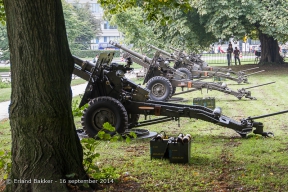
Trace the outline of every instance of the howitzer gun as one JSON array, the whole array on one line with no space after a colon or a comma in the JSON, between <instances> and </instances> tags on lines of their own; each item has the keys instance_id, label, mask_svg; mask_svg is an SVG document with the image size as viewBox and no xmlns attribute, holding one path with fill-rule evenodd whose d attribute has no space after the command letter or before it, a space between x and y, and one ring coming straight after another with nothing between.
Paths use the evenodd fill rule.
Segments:
<instances>
[{"instance_id":1,"label":"howitzer gun","mask_svg":"<svg viewBox=\"0 0 288 192\"><path fill-rule=\"evenodd\" d=\"M198 78L209 77L218 77L228 79L236 82L239 84L243 82L244 83L249 83L248 80L248 76L262 72L266 70L262 70L254 72L249 74L245 74L245 71L254 70L254 69L258 69L259 67L252 68L236 72L231 69L221 68L216 68L208 67L208 63L205 68L204 66L203 68L203 62L205 61L202 61L199 55L194 54L186 55L183 52L179 51L173 54L174 55L178 55L177 58L179 58L175 61L174 68L186 68L190 70L193 76L194 77ZM199 70L196 70L191 67L191 65L195 65L197 66ZM235 77L230 75L232 74L236 75ZM199 63L200 61L200 65L195 63ZM223 73L225 71L228 73Z\"/></svg>"},{"instance_id":2,"label":"howitzer gun","mask_svg":"<svg viewBox=\"0 0 288 192\"><path fill-rule=\"evenodd\" d=\"M144 80L143 84L146 84L146 88L150 90L150 99L157 101L166 101L170 99L175 92L176 87L181 87L183 92L177 93L177 95L204 89L202 88L207 88L207 90L214 90L222 92L228 94L233 95L239 99L243 98L243 97L251 99L257 99L251 96L251 92L244 89L240 89L235 91L227 87L226 83L221 83L197 81L190 80L184 79L176 79L173 73L175 69L170 67L164 59L159 57L160 52L156 52L153 59L147 57L133 51L127 48L112 41L109 42L109 43L127 52L123 57L130 58L134 62L139 64L143 66L145 65L149 66L147 73ZM184 91L183 90L186 86L186 88L191 88L190 90ZM165 68L161 67L165 65Z\"/></svg>"},{"instance_id":3,"label":"howitzer gun","mask_svg":"<svg viewBox=\"0 0 288 192\"><path fill-rule=\"evenodd\" d=\"M223 127L233 129L243 137L252 131L263 136L269 136L273 133L263 131L263 124L260 122L255 122L253 118L246 118L239 121L234 120L222 114L221 108L217 107L213 110L200 105L186 105L149 100L149 90L140 86L129 80L125 76L125 72L131 70L130 61L128 61L126 66L111 62L115 53L101 53L97 61L96 65L87 61L74 57L75 64L73 73L78 76L88 81L87 87L80 103L80 107L88 103L88 107L83 112L81 123L83 128L89 137L94 137L102 129L105 122L108 122L115 127L117 133L125 133L126 131L135 127L147 126L153 124L171 121L178 121L180 125L180 117L189 118L194 118L213 123ZM140 114L145 115L145 120L138 123ZM159 116L159 118L147 120L146 116ZM110 134L116 134L113 130Z\"/></svg>"},{"instance_id":4,"label":"howitzer gun","mask_svg":"<svg viewBox=\"0 0 288 192\"><path fill-rule=\"evenodd\" d=\"M200 65L202 71L203 70L209 71L213 70L208 66L208 63L202 60L200 55L192 54L189 55L185 54L183 50L179 50L172 47L168 47L172 50L175 51L174 54L174 55L178 55L178 57L185 58L187 58L188 57L190 61L199 65ZM229 72L224 70L223 72Z\"/></svg>"},{"instance_id":5,"label":"howitzer gun","mask_svg":"<svg viewBox=\"0 0 288 192\"><path fill-rule=\"evenodd\" d=\"M248 79L247 77L253 74L245 75L244 71L242 72L238 72L236 77L231 76L229 72L225 73L220 72L219 70L213 71L212 70L214 68L209 68L210 70L208 71L203 70L203 67L196 63L191 61L188 56L184 55L181 51L176 53L177 54L169 53L159 48L152 45L148 44L149 47L158 51L163 55L167 57L164 59L168 59L171 58L174 62L174 68L186 74L187 77L195 78L212 77L222 78L229 79L235 81L239 84L242 82L247 83L248 83ZM265 70L263 70L259 72L263 72ZM257 72L255 73L260 73L258 72Z\"/></svg>"},{"instance_id":6,"label":"howitzer gun","mask_svg":"<svg viewBox=\"0 0 288 192\"><path fill-rule=\"evenodd\" d=\"M248 83L247 76L253 75L251 74L246 75L245 72L246 71L257 69L260 67L256 67L244 70L238 71L239 72L234 71L230 68L212 67L208 66L208 64L204 61L201 59L201 55L198 55L194 53L190 53L189 55L184 54L184 52L180 50L178 50L172 47L168 47L171 49L175 51L174 55L180 55L183 59L184 57L186 61L189 60L190 62L198 64L201 68L201 70L206 71L224 72L225 73L229 76L231 74L237 75L237 77L240 77L238 81L238 82L242 83L240 82ZM265 70L261 70L254 73L252 74L254 74L266 71ZM230 80L234 80L234 81L236 80L232 79Z\"/></svg>"}]
</instances>

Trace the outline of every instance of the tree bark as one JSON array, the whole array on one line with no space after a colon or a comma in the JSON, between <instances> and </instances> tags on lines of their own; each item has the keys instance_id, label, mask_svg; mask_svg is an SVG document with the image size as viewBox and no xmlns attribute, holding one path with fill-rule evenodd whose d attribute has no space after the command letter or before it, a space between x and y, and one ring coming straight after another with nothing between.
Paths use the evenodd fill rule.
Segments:
<instances>
[{"instance_id":1,"label":"tree bark","mask_svg":"<svg viewBox=\"0 0 288 192\"><path fill-rule=\"evenodd\" d=\"M66 179L66 175L74 173L80 179L88 179L82 164L83 156L82 148L76 132L72 113L71 104L72 97L70 83L74 64L72 56L70 52L67 39L61 0L20 0L4 0L4 4L7 20L7 27L10 51L12 85L11 102L9 109L9 114L12 136L12 168L10 178L12 183L6 186L6 190L15 192L32 191L68 191L69 189L65 183L61 182ZM42 183L34 182L38 180L42 179ZM48 180L52 183L43 183Z\"/></svg>"},{"instance_id":2,"label":"tree bark","mask_svg":"<svg viewBox=\"0 0 288 192\"><path fill-rule=\"evenodd\" d=\"M262 33L263 32L259 31L259 37L261 44L261 57L260 64L271 63L283 64L284 63L284 59L281 56L279 52L279 48L278 41L276 40L272 37Z\"/></svg>"}]
</instances>

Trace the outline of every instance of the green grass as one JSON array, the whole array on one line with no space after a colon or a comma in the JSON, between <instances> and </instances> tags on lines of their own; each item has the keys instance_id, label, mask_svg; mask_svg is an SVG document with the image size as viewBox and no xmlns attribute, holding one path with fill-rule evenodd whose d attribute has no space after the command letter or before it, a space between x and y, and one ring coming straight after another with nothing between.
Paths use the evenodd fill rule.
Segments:
<instances>
[{"instance_id":1,"label":"green grass","mask_svg":"<svg viewBox=\"0 0 288 192\"><path fill-rule=\"evenodd\" d=\"M190 164L171 164L166 160L150 159L149 139L137 139L128 144L124 142L102 142L98 149L100 156L97 161L100 167L111 165L115 167L117 172L122 175L120 183L105 185L103 191L120 191L125 189L135 191L268 191L288 191L288 167L287 145L288 135L287 127L288 121L286 114L256 120L264 123L264 131L272 131L276 136L272 138L265 138L251 133L246 139L241 138L235 131L197 119L180 118L180 128L178 122L174 121L152 125L143 128L156 132L165 131L168 136L176 136L180 133L188 133L193 136ZM221 107L224 115L237 120L251 116L256 116L288 109L287 96L288 66L283 65L279 66L258 66L266 71L249 77L250 84L237 84L231 81L225 81L232 90L268 82L277 81L274 84L251 89L252 94L257 100L243 99L239 101L236 97L219 92L203 90L176 96L186 98L184 104L191 105L194 97L216 97L216 106ZM0 144L7 142L4 147L10 148L9 143L9 124L5 121L0 127ZM251 68L256 65L243 65L241 66L231 66L236 70ZM81 127L79 118L75 118L75 123L77 128ZM142 79L136 81L142 84ZM79 100L80 96L72 99ZM140 121L145 118L141 116Z\"/></svg>"},{"instance_id":2,"label":"green grass","mask_svg":"<svg viewBox=\"0 0 288 192\"><path fill-rule=\"evenodd\" d=\"M11 148L11 133L10 129L9 120L7 119L0 121L0 146L1 146L0 150L10 150Z\"/></svg>"},{"instance_id":3,"label":"green grass","mask_svg":"<svg viewBox=\"0 0 288 192\"><path fill-rule=\"evenodd\" d=\"M222 66L228 66L228 62L223 60L224 61L220 60L209 60L208 65L213 66L217 65ZM241 61L241 65L254 64L254 61L248 60L239 60ZM231 62L232 67L234 64L235 66L235 62L233 59ZM237 64L238 66L238 62L237 60Z\"/></svg>"},{"instance_id":4,"label":"green grass","mask_svg":"<svg viewBox=\"0 0 288 192\"><path fill-rule=\"evenodd\" d=\"M11 88L3 88L1 89L0 90L0 102L6 101L10 100L11 92Z\"/></svg>"},{"instance_id":5,"label":"green grass","mask_svg":"<svg viewBox=\"0 0 288 192\"><path fill-rule=\"evenodd\" d=\"M81 84L87 83L87 81L79 78L75 79L71 81L71 86L73 86Z\"/></svg>"},{"instance_id":6,"label":"green grass","mask_svg":"<svg viewBox=\"0 0 288 192\"><path fill-rule=\"evenodd\" d=\"M0 72L10 72L10 67L0 67Z\"/></svg>"}]
</instances>

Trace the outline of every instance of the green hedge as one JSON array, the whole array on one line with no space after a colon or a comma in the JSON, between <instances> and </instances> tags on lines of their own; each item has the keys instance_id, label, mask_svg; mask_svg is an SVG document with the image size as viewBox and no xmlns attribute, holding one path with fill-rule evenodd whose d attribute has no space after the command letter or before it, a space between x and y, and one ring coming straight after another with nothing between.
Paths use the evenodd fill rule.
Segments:
<instances>
[{"instance_id":1,"label":"green hedge","mask_svg":"<svg viewBox=\"0 0 288 192\"><path fill-rule=\"evenodd\" d=\"M73 50L75 51L71 51L73 55L74 55L80 58L94 58L95 56L101 54L99 53L104 53L113 52L111 51L115 52L115 56L113 57L120 57L120 52L119 50L113 51L115 50Z\"/></svg>"}]
</instances>

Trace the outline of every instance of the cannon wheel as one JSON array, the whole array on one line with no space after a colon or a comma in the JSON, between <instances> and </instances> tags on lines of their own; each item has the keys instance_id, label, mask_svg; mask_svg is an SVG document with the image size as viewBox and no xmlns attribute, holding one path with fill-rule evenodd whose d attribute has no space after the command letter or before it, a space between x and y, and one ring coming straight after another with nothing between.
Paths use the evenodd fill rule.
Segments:
<instances>
[{"instance_id":1,"label":"cannon wheel","mask_svg":"<svg viewBox=\"0 0 288 192\"><path fill-rule=\"evenodd\" d=\"M147 82L146 88L150 90L150 98L151 100L160 101L165 101L169 100L172 96L173 89L172 85L168 79L161 76L156 76L152 78Z\"/></svg>"},{"instance_id":2,"label":"cannon wheel","mask_svg":"<svg viewBox=\"0 0 288 192\"><path fill-rule=\"evenodd\" d=\"M185 79L192 79L192 74L189 69L185 68L178 68L177 70L185 74Z\"/></svg>"},{"instance_id":3,"label":"cannon wheel","mask_svg":"<svg viewBox=\"0 0 288 192\"><path fill-rule=\"evenodd\" d=\"M103 125L105 122L109 122L115 128L117 133L123 133L128 127L128 116L125 107L117 100L113 98L109 97L99 97L94 99L89 102L89 106L84 110L83 115L81 119L81 123L83 127L83 128L88 135L90 137L94 138L97 134L99 131L103 129ZM108 132L112 135L116 134L114 133L116 132Z\"/></svg>"}]
</instances>

